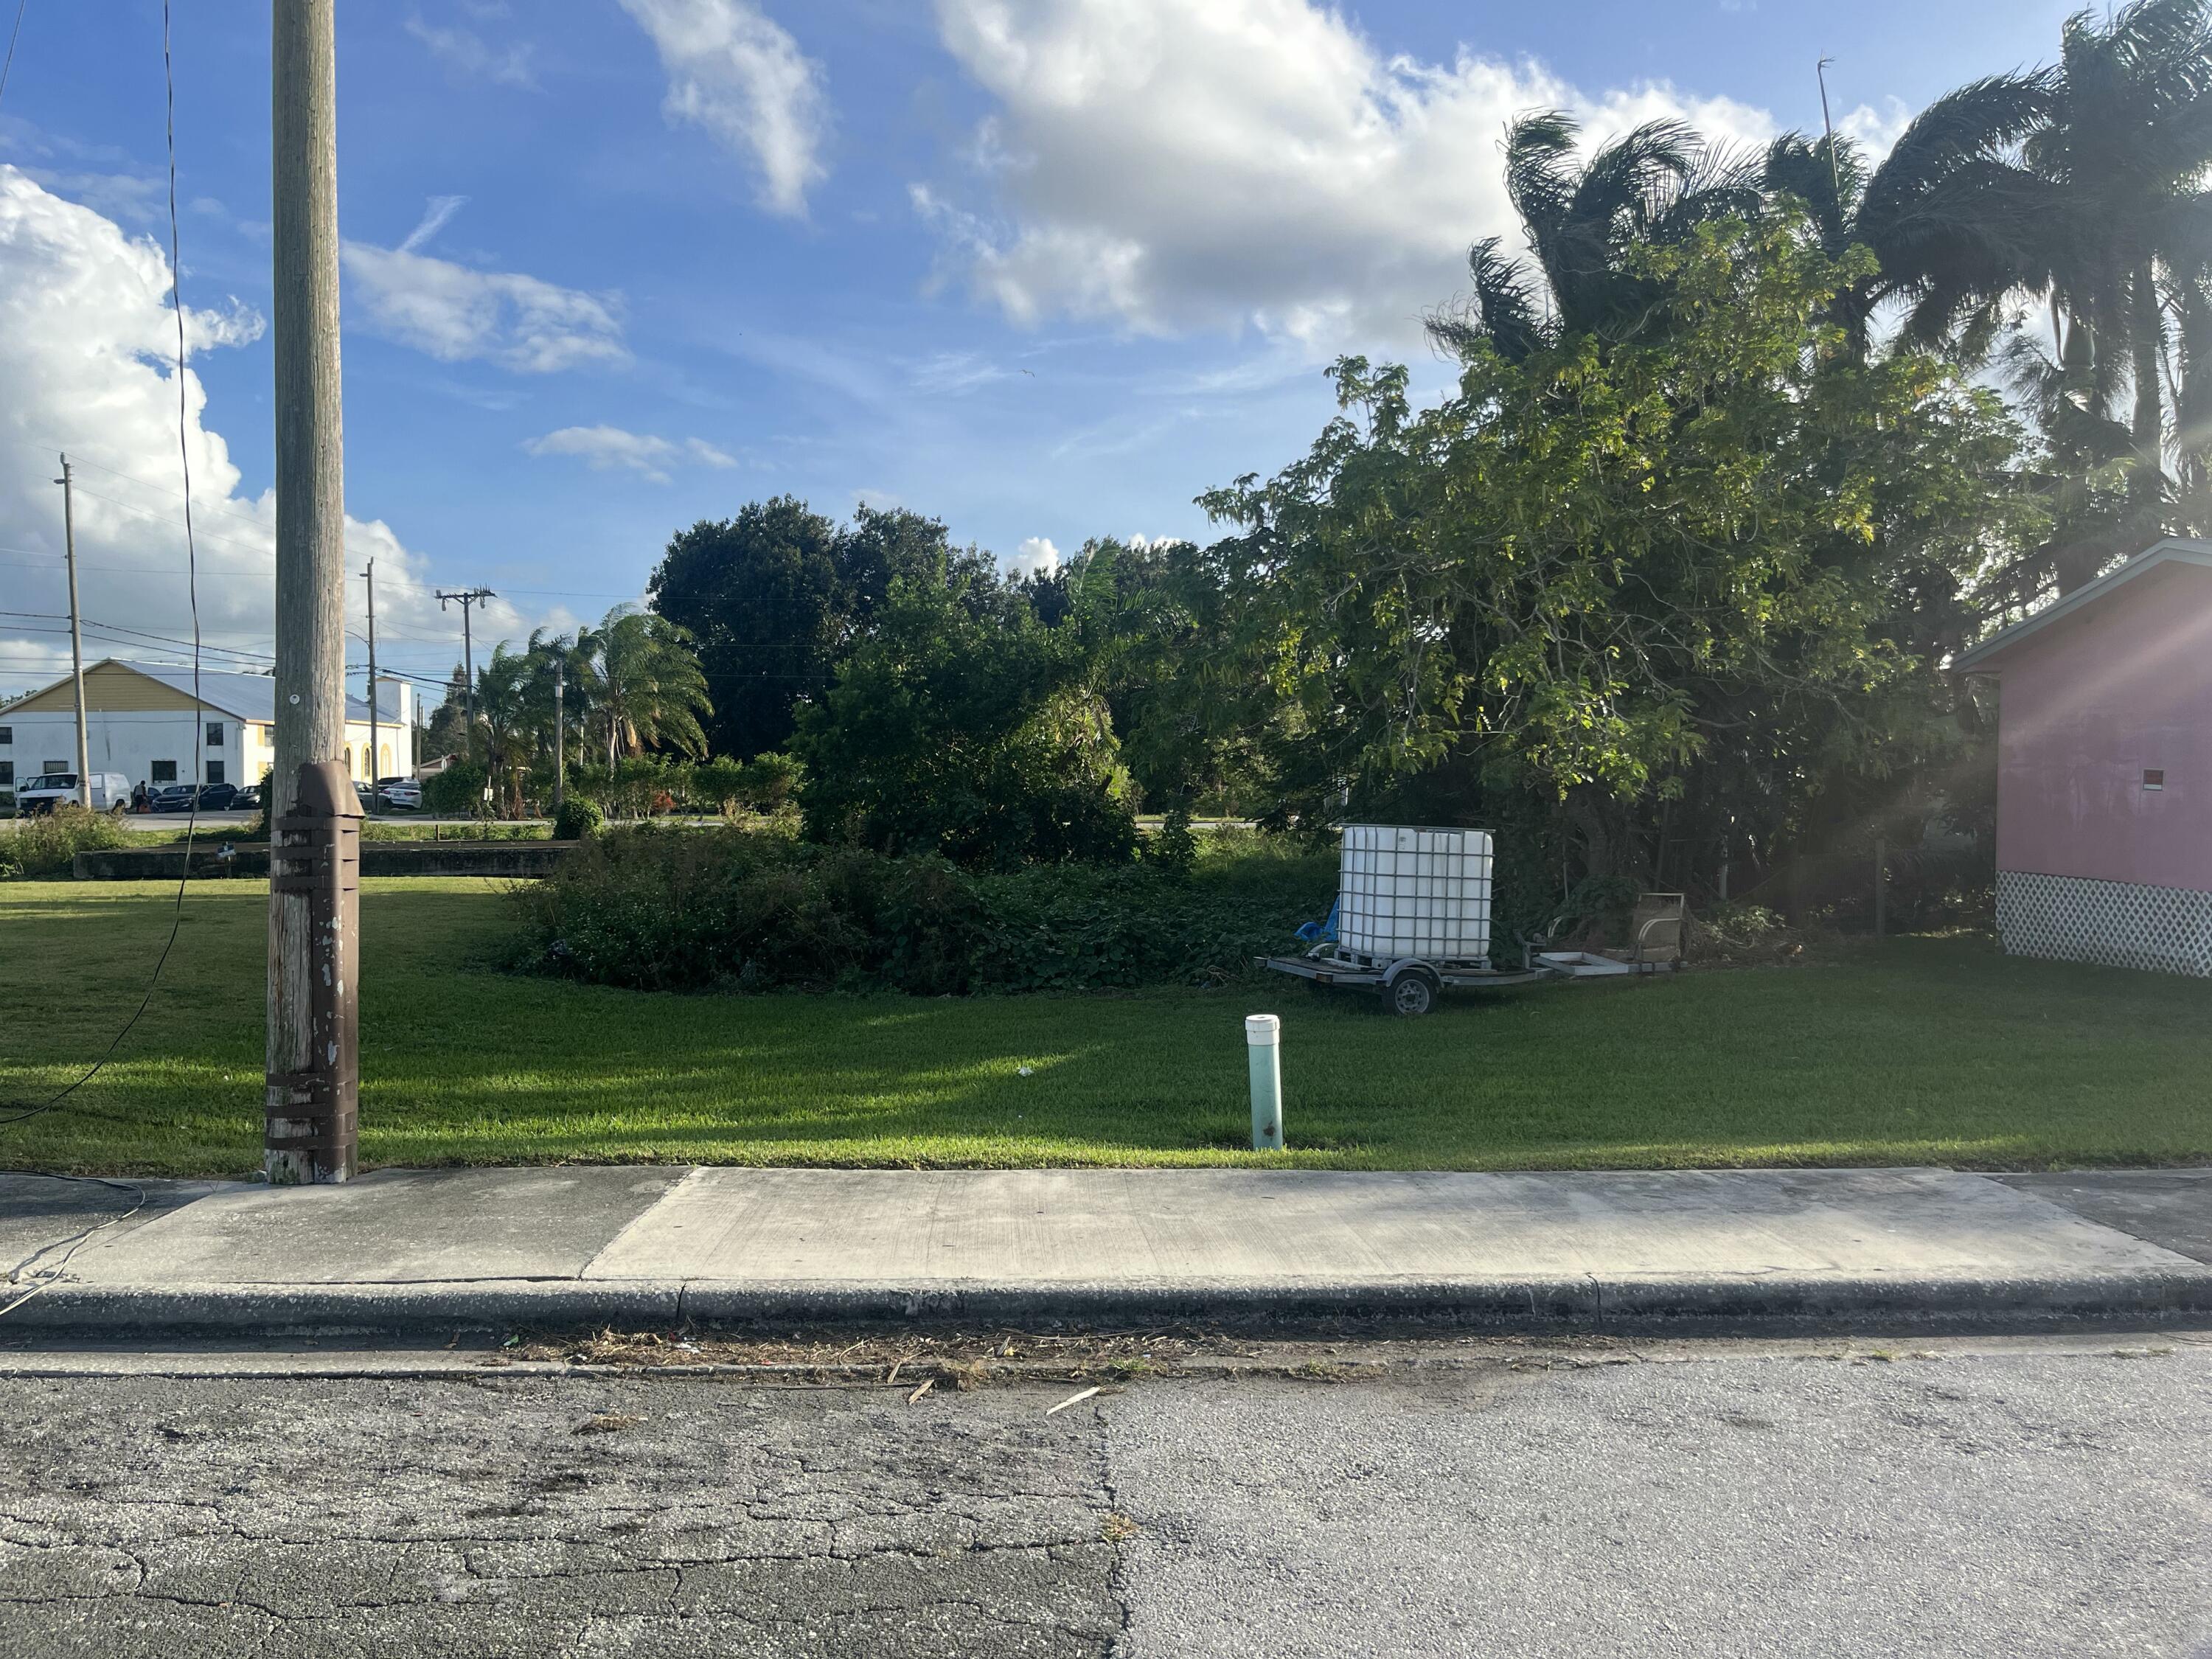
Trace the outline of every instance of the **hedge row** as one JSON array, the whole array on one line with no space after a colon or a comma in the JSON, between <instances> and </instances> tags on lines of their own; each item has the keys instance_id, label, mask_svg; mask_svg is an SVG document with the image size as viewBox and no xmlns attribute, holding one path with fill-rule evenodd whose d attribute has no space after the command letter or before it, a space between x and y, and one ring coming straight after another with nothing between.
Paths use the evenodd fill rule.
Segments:
<instances>
[{"instance_id":1,"label":"hedge row","mask_svg":"<svg viewBox=\"0 0 2212 1659\"><path fill-rule=\"evenodd\" d=\"M736 830L683 830L644 824L612 830L577 848L555 877L517 891L521 920L515 965L614 986L665 990L891 989L921 994L1218 983L1249 974L1253 957L1292 948L1296 926L1326 911L1334 876L1329 860L1269 859L1255 868L1182 877L1152 865L1042 866L1009 874L975 874L934 858L893 858L856 849L822 849L772 835Z\"/></svg>"}]
</instances>

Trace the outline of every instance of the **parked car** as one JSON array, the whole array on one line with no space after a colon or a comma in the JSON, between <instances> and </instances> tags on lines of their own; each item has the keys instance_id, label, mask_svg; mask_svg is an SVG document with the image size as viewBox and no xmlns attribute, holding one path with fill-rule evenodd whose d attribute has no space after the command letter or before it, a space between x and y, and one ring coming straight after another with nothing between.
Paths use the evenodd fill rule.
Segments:
<instances>
[{"instance_id":1,"label":"parked car","mask_svg":"<svg viewBox=\"0 0 2212 1659\"><path fill-rule=\"evenodd\" d=\"M47 773L18 786L15 797L16 812L25 817L50 812L56 805L77 801L79 794L79 775L73 773ZM89 775L93 811L121 813L127 806L131 789L128 781L121 773L94 773Z\"/></svg>"},{"instance_id":2,"label":"parked car","mask_svg":"<svg viewBox=\"0 0 2212 1659\"><path fill-rule=\"evenodd\" d=\"M258 811L262 806L261 787L256 784L237 787L232 803L233 811Z\"/></svg>"},{"instance_id":3,"label":"parked car","mask_svg":"<svg viewBox=\"0 0 2212 1659\"><path fill-rule=\"evenodd\" d=\"M386 808L407 811L420 810L422 801L421 784L414 778L403 776L388 776L378 781L376 793L378 801Z\"/></svg>"},{"instance_id":4,"label":"parked car","mask_svg":"<svg viewBox=\"0 0 2212 1659\"><path fill-rule=\"evenodd\" d=\"M149 803L149 811L155 813L179 813L193 811L197 795L197 810L201 812L236 811L240 789L228 783L198 785L181 784L167 785L155 792Z\"/></svg>"}]
</instances>

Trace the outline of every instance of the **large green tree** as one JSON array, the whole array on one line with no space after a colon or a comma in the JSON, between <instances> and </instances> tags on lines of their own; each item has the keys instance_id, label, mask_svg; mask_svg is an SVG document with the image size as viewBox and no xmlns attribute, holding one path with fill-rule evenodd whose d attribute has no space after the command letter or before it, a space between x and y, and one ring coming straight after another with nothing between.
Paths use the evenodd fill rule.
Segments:
<instances>
[{"instance_id":1,"label":"large green tree","mask_svg":"<svg viewBox=\"0 0 2212 1659\"><path fill-rule=\"evenodd\" d=\"M1135 844L1133 806L1106 707L1085 684L1084 649L1074 629L1046 627L1024 600L988 572L963 571L945 580L894 579L870 630L840 666L835 684L820 702L800 709L792 749L805 768L800 794L808 835L821 842L852 841L889 853L938 853L965 864L1004 868L1033 861L1127 859Z\"/></svg>"},{"instance_id":2,"label":"large green tree","mask_svg":"<svg viewBox=\"0 0 2212 1659\"><path fill-rule=\"evenodd\" d=\"M793 732L796 709L826 693L840 660L866 628L896 579L943 581L955 573L990 569L988 555L952 548L943 523L902 508L860 507L842 526L792 496L746 504L732 520L701 521L674 537L647 584L653 612L683 627L694 637L714 702L706 732L715 752L740 757L781 749Z\"/></svg>"},{"instance_id":3,"label":"large green tree","mask_svg":"<svg viewBox=\"0 0 2212 1659\"><path fill-rule=\"evenodd\" d=\"M1630 276L1668 295L1669 327L1649 337L1565 335L1515 360L1474 341L1455 394L1423 411L1409 405L1404 370L1350 359L1335 371L1344 409L1305 459L1265 484L1247 480L1206 498L1215 515L1236 525L1270 626L1254 667L1295 700L1283 773L1304 783L1304 811L1323 817L1403 792L1408 779L1462 780L1458 810L1498 819L1507 796L1559 802L1591 873L1649 873L1664 835L1693 841L1710 870L1723 826L1659 826L1687 809L1743 819L1724 833L1771 843L1800 829L1809 801L1844 774L1875 775L1929 757L1945 741L1940 657L1972 627L1972 585L2014 548L2028 513L2009 488L2017 433L1996 398L1922 355L1861 362L1831 319L1836 295L1871 270L1863 252L1832 260L1800 219L1701 223L1682 240L1632 252Z\"/></svg>"}]
</instances>

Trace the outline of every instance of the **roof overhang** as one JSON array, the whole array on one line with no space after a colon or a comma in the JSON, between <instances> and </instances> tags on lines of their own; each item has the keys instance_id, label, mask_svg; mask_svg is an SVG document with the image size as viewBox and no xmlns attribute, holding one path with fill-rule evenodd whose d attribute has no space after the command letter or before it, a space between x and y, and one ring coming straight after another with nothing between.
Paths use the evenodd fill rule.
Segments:
<instances>
[{"instance_id":1,"label":"roof overhang","mask_svg":"<svg viewBox=\"0 0 2212 1659\"><path fill-rule=\"evenodd\" d=\"M2212 569L2212 543L2176 537L2160 541L2112 571L1962 653L1952 665L1955 671L1970 674L1997 672L2002 665L1993 659L2027 640L2100 602L2123 586L2160 570L2179 566Z\"/></svg>"}]
</instances>

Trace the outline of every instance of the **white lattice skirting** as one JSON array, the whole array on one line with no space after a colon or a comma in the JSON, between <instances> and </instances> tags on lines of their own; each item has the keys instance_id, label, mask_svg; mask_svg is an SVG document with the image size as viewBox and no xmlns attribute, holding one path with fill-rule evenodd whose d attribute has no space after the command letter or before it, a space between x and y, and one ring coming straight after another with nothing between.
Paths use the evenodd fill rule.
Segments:
<instances>
[{"instance_id":1,"label":"white lattice skirting","mask_svg":"<svg viewBox=\"0 0 2212 1659\"><path fill-rule=\"evenodd\" d=\"M1999 871L1997 880L1997 923L2004 950L2011 954L2212 977L2212 892L2020 872Z\"/></svg>"}]
</instances>

